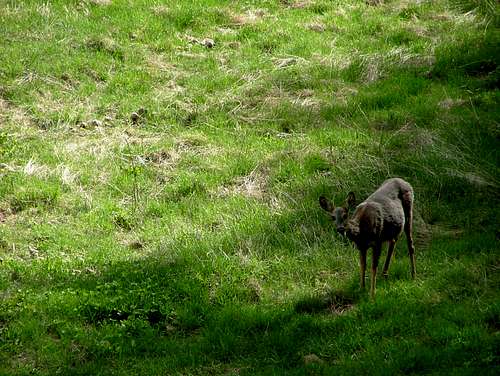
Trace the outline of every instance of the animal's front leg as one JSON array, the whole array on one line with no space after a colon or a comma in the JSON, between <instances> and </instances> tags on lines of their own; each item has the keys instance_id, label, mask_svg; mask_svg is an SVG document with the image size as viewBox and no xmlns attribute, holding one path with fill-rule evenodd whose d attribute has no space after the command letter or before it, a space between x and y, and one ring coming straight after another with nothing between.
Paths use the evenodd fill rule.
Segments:
<instances>
[{"instance_id":1,"label":"animal's front leg","mask_svg":"<svg viewBox=\"0 0 500 376\"><path fill-rule=\"evenodd\" d=\"M366 249L362 249L358 252L360 252L360 285L363 290L365 287L365 282L366 262L366 257L367 251Z\"/></svg>"},{"instance_id":2,"label":"animal's front leg","mask_svg":"<svg viewBox=\"0 0 500 376\"><path fill-rule=\"evenodd\" d=\"M372 264L371 271L371 281L370 294L372 299L374 299L376 286L376 278L378 263L381 252L381 247L382 245L383 244L379 243L373 246Z\"/></svg>"}]
</instances>

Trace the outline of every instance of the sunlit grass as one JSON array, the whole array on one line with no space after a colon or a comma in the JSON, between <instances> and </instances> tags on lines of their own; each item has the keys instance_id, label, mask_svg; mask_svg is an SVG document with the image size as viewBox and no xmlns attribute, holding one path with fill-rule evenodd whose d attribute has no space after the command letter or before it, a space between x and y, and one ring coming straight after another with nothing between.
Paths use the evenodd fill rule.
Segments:
<instances>
[{"instance_id":1,"label":"sunlit grass","mask_svg":"<svg viewBox=\"0 0 500 376\"><path fill-rule=\"evenodd\" d=\"M274 1L236 2L225 1L135 2L97 0L77 2L5 1L0 11L0 374L359 374L427 373L446 374L495 374L498 357L498 157L498 24L480 9L468 13L446 2ZM399 242L388 279L379 281L376 302L359 288L357 250L337 235L316 201L323 194L341 204L351 190L363 199L390 175L406 178L415 188L415 236L417 244L417 280L411 281L404 239Z\"/></svg>"}]
</instances>

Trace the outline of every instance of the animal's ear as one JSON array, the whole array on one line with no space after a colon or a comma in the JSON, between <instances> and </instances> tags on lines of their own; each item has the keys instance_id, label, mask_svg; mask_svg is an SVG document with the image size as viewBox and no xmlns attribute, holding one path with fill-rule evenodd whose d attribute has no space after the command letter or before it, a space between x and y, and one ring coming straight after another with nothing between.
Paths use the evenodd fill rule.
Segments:
<instances>
[{"instance_id":1,"label":"animal's ear","mask_svg":"<svg viewBox=\"0 0 500 376\"><path fill-rule=\"evenodd\" d=\"M354 192L350 191L348 195L346 201L347 207L350 208L354 208L356 205L356 200Z\"/></svg>"},{"instance_id":2,"label":"animal's ear","mask_svg":"<svg viewBox=\"0 0 500 376\"><path fill-rule=\"evenodd\" d=\"M333 203L329 201L326 197L322 196L320 196L319 199L319 203L322 209L330 213L333 212L335 207L334 207Z\"/></svg>"}]
</instances>

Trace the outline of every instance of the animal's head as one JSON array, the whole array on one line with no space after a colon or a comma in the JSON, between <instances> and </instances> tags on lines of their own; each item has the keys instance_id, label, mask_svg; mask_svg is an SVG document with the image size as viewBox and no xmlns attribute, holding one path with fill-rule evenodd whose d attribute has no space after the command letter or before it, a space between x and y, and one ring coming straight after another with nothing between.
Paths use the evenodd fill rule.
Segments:
<instances>
[{"instance_id":1,"label":"animal's head","mask_svg":"<svg viewBox=\"0 0 500 376\"><path fill-rule=\"evenodd\" d=\"M343 206L336 207L332 202L323 196L320 196L319 201L321 208L327 212L335 223L336 230L342 235L344 235L346 231L347 225L349 218L349 214L350 210L354 208L356 204L355 196L353 192L350 192L347 197Z\"/></svg>"}]
</instances>

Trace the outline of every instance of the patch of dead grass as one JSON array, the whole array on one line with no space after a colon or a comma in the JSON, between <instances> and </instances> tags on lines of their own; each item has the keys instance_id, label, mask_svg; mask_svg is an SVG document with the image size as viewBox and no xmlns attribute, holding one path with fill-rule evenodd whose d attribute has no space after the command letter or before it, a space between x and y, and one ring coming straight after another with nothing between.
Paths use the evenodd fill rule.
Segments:
<instances>
[{"instance_id":1,"label":"patch of dead grass","mask_svg":"<svg viewBox=\"0 0 500 376\"><path fill-rule=\"evenodd\" d=\"M68 186L73 186L76 181L78 177L78 175L74 172L67 166L63 165L59 165L56 170L57 174L58 175L59 175L62 182L64 184Z\"/></svg>"},{"instance_id":2,"label":"patch of dead grass","mask_svg":"<svg viewBox=\"0 0 500 376\"><path fill-rule=\"evenodd\" d=\"M278 88L274 88L262 98L262 102L265 107L272 108L276 108L280 106L284 103L290 103L295 106L298 106L310 109L319 109L323 102L318 96L317 98L315 91L310 89L306 89L300 90L296 92L289 92L282 90Z\"/></svg>"},{"instance_id":3,"label":"patch of dead grass","mask_svg":"<svg viewBox=\"0 0 500 376\"><path fill-rule=\"evenodd\" d=\"M151 52L151 53L146 54L145 61L147 66L154 72L158 71L164 73L168 73L172 75L176 75L177 67L173 64L169 62L165 59L164 55L156 53Z\"/></svg>"},{"instance_id":4,"label":"patch of dead grass","mask_svg":"<svg viewBox=\"0 0 500 376\"><path fill-rule=\"evenodd\" d=\"M262 20L266 15L266 11L263 9L250 9L244 13L240 14L230 14L229 16L230 22L230 26L236 27L240 27L248 25L252 25Z\"/></svg>"},{"instance_id":5,"label":"patch of dead grass","mask_svg":"<svg viewBox=\"0 0 500 376\"><path fill-rule=\"evenodd\" d=\"M32 159L30 159L22 169L23 173L28 176L34 176L42 179L47 178L50 173L51 173L51 169L48 166L41 164L38 163Z\"/></svg>"},{"instance_id":6,"label":"patch of dead grass","mask_svg":"<svg viewBox=\"0 0 500 376\"><path fill-rule=\"evenodd\" d=\"M151 6L151 10L155 15L160 16L164 16L169 14L170 12L170 8L166 5L160 4L162 5L156 5L152 7Z\"/></svg>"},{"instance_id":7,"label":"patch of dead grass","mask_svg":"<svg viewBox=\"0 0 500 376\"><path fill-rule=\"evenodd\" d=\"M8 216L12 214L10 210L8 209L6 209L0 208L0 223L5 223L8 217Z\"/></svg>"},{"instance_id":8,"label":"patch of dead grass","mask_svg":"<svg viewBox=\"0 0 500 376\"><path fill-rule=\"evenodd\" d=\"M178 85L177 80L171 80L153 89L153 97L155 100L160 102L178 97L185 93L185 87ZM182 103L185 107L186 103L182 101L177 101L178 104ZM187 107L192 108L189 104Z\"/></svg>"},{"instance_id":9,"label":"patch of dead grass","mask_svg":"<svg viewBox=\"0 0 500 376\"><path fill-rule=\"evenodd\" d=\"M166 168L171 171L177 165L181 158L181 153L174 150L159 150L159 151L147 153L140 157L147 163L152 164L159 167L160 165L162 168Z\"/></svg>"},{"instance_id":10,"label":"patch of dead grass","mask_svg":"<svg viewBox=\"0 0 500 376\"><path fill-rule=\"evenodd\" d=\"M112 0L88 0L90 4L93 4L99 6L107 6L112 4Z\"/></svg>"},{"instance_id":11,"label":"patch of dead grass","mask_svg":"<svg viewBox=\"0 0 500 376\"><path fill-rule=\"evenodd\" d=\"M281 3L285 6L292 9L302 9L310 7L313 3L313 1L311 0L281 0Z\"/></svg>"},{"instance_id":12,"label":"patch of dead grass","mask_svg":"<svg viewBox=\"0 0 500 376\"><path fill-rule=\"evenodd\" d=\"M389 64L398 66L403 67L426 67L431 68L435 61L435 57L432 55L428 55L416 54L409 51L405 48L401 47L396 47L388 52L385 56L380 56L377 58L386 63L384 64Z\"/></svg>"},{"instance_id":13,"label":"patch of dead grass","mask_svg":"<svg viewBox=\"0 0 500 376\"><path fill-rule=\"evenodd\" d=\"M348 104L350 99L355 97L358 93L358 89L353 86L344 85L337 89L334 94L335 100L338 104L345 106L349 105Z\"/></svg>"},{"instance_id":14,"label":"patch of dead grass","mask_svg":"<svg viewBox=\"0 0 500 376\"><path fill-rule=\"evenodd\" d=\"M248 175L237 179L231 193L240 194L247 197L262 199L266 193L267 179L267 175L264 171L260 171L254 170Z\"/></svg>"},{"instance_id":15,"label":"patch of dead grass","mask_svg":"<svg viewBox=\"0 0 500 376\"><path fill-rule=\"evenodd\" d=\"M45 2L41 4L39 4L36 6L36 10L41 16L45 18L49 18L52 14L51 6L49 2Z\"/></svg>"},{"instance_id":16,"label":"patch of dead grass","mask_svg":"<svg viewBox=\"0 0 500 376\"><path fill-rule=\"evenodd\" d=\"M214 194L217 197L229 197L235 195L241 195L248 198L261 199L265 197L267 190L269 171L267 168L261 168L257 167L247 175L236 178L231 184L219 187Z\"/></svg>"},{"instance_id":17,"label":"patch of dead grass","mask_svg":"<svg viewBox=\"0 0 500 376\"><path fill-rule=\"evenodd\" d=\"M327 30L327 26L323 23L318 21L310 23L309 23L305 25L305 28L312 31L319 32L324 32Z\"/></svg>"},{"instance_id":18,"label":"patch of dead grass","mask_svg":"<svg viewBox=\"0 0 500 376\"><path fill-rule=\"evenodd\" d=\"M463 106L466 102L465 100L461 99L446 98L438 103L438 106L443 109L448 110L452 109L453 108Z\"/></svg>"},{"instance_id":19,"label":"patch of dead grass","mask_svg":"<svg viewBox=\"0 0 500 376\"><path fill-rule=\"evenodd\" d=\"M424 248L428 247L431 243L432 239L432 226L426 223L423 218L417 210L414 210L413 223L413 237L415 242L415 246L419 248Z\"/></svg>"},{"instance_id":20,"label":"patch of dead grass","mask_svg":"<svg viewBox=\"0 0 500 376\"><path fill-rule=\"evenodd\" d=\"M277 57L272 59L273 62L277 69L281 69L286 68L292 66L299 65L303 66L308 64L308 60L305 59L297 56L288 56L284 57Z\"/></svg>"},{"instance_id":21,"label":"patch of dead grass","mask_svg":"<svg viewBox=\"0 0 500 376\"><path fill-rule=\"evenodd\" d=\"M172 147L159 149L159 150L148 152L142 155L136 156L139 160L145 163L171 171L176 168L178 164L184 157L196 155L209 159L213 157L222 155L223 151L222 149L213 145L208 145L208 141L203 137L199 135L188 135L184 137L176 139Z\"/></svg>"},{"instance_id":22,"label":"patch of dead grass","mask_svg":"<svg viewBox=\"0 0 500 376\"><path fill-rule=\"evenodd\" d=\"M0 97L0 124L6 124L8 121L16 125L25 127L33 125L32 118L28 115L26 111L19 107L14 105Z\"/></svg>"}]
</instances>

